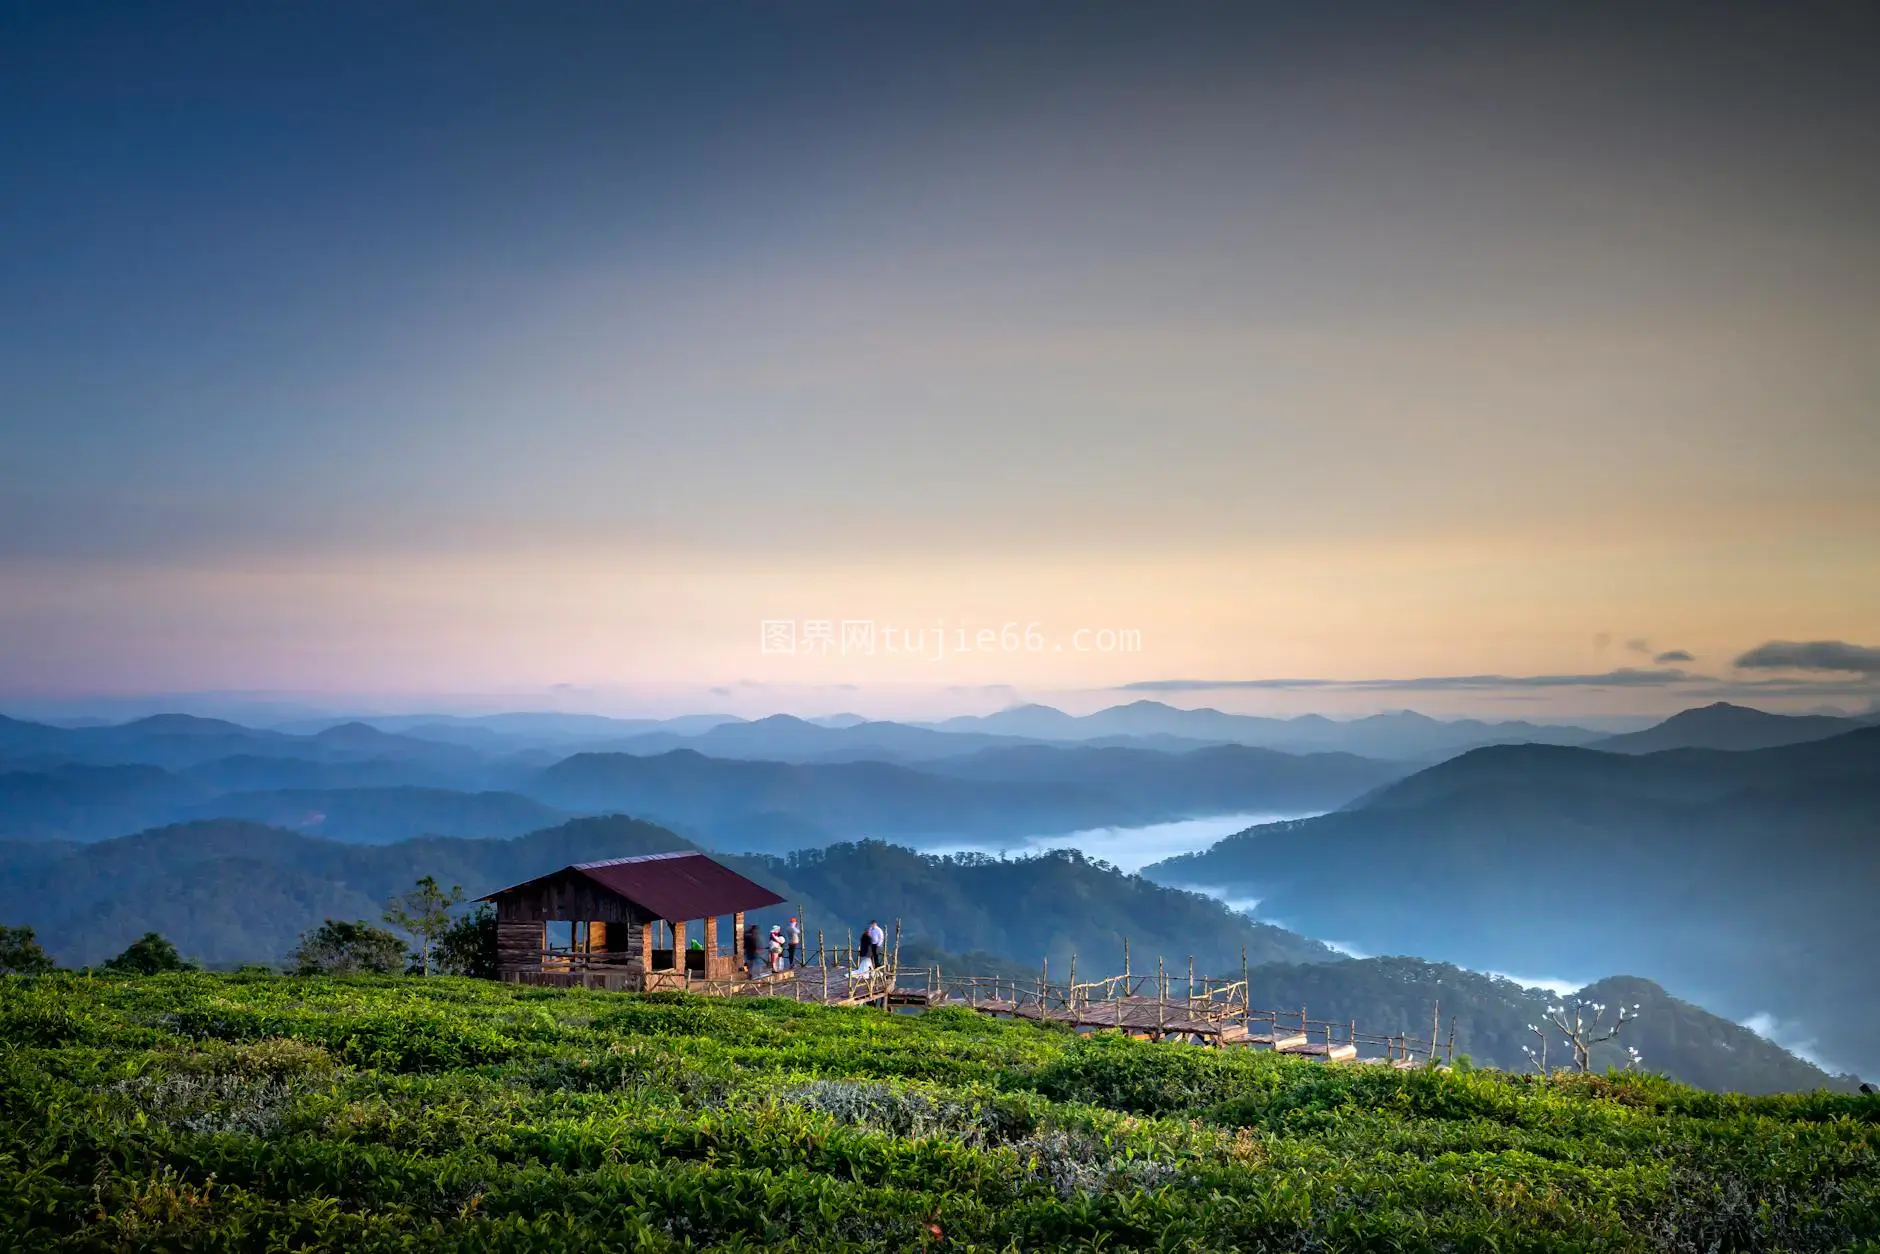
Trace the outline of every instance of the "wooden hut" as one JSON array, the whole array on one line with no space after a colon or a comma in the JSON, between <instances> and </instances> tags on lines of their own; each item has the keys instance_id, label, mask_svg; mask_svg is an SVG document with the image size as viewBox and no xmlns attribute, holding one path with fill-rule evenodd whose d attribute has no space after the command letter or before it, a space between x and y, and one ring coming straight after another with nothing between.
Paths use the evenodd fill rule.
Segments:
<instances>
[{"instance_id":1,"label":"wooden hut","mask_svg":"<svg viewBox=\"0 0 1880 1254\"><path fill-rule=\"evenodd\" d=\"M700 852L673 852L575 864L480 898L495 904L499 978L508 982L630 990L685 987L738 978L744 973L740 945L746 911L781 904L783 898ZM730 920L729 947L721 950L720 920ZM693 937L702 942L702 948L689 947Z\"/></svg>"}]
</instances>

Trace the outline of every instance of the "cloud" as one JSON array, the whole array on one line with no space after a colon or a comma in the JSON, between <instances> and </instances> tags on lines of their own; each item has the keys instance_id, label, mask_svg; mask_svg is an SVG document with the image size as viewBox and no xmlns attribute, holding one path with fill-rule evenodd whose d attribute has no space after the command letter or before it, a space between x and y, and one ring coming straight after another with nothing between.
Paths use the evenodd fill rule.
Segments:
<instances>
[{"instance_id":1,"label":"cloud","mask_svg":"<svg viewBox=\"0 0 1880 1254\"><path fill-rule=\"evenodd\" d=\"M1742 1022L1742 1026L1804 1060L1826 1070L1837 1071L1842 1069L1825 1061L1817 1051L1817 1038L1798 1022L1780 1019L1767 1012L1757 1012Z\"/></svg>"},{"instance_id":2,"label":"cloud","mask_svg":"<svg viewBox=\"0 0 1880 1254\"><path fill-rule=\"evenodd\" d=\"M1564 998L1587 986L1588 981L1555 976L1542 975L1538 976L1515 974L1498 971L1487 971L1483 973L1495 978L1508 980L1526 989L1539 988Z\"/></svg>"},{"instance_id":3,"label":"cloud","mask_svg":"<svg viewBox=\"0 0 1880 1254\"><path fill-rule=\"evenodd\" d=\"M1734 666L1743 669L1815 670L1880 675L1880 649L1831 640L1807 642L1769 641L1735 658Z\"/></svg>"},{"instance_id":4,"label":"cloud","mask_svg":"<svg viewBox=\"0 0 1880 1254\"><path fill-rule=\"evenodd\" d=\"M1676 663L1689 663L1695 660L1694 655L1687 651L1678 649L1661 652L1653 656L1654 663L1661 665Z\"/></svg>"},{"instance_id":5,"label":"cloud","mask_svg":"<svg viewBox=\"0 0 1880 1254\"><path fill-rule=\"evenodd\" d=\"M1335 951L1351 959L1361 960L1371 957L1372 955L1347 942L1328 939L1322 939L1321 943Z\"/></svg>"},{"instance_id":6,"label":"cloud","mask_svg":"<svg viewBox=\"0 0 1880 1254\"><path fill-rule=\"evenodd\" d=\"M1599 673L1530 676L1484 675L1439 676L1399 679L1372 679L1340 680L1315 678L1229 679L1179 679L1140 681L1118 686L1117 691L1176 692L1239 689L1291 690L1298 689L1328 689L1350 691L1473 691L1503 689L1592 688L1626 687L1631 688L1662 687L1708 680L1677 668L1641 669L1627 667Z\"/></svg>"},{"instance_id":7,"label":"cloud","mask_svg":"<svg viewBox=\"0 0 1880 1254\"><path fill-rule=\"evenodd\" d=\"M727 697L733 695L733 689L725 686L716 686L709 689L709 692L713 695Z\"/></svg>"},{"instance_id":8,"label":"cloud","mask_svg":"<svg viewBox=\"0 0 1880 1254\"><path fill-rule=\"evenodd\" d=\"M1795 698L1825 699L1830 698L1871 698L1880 682L1880 675L1813 680L1798 678L1768 679L1748 679L1717 683L1708 687L1683 690L1683 694L1695 699L1722 700Z\"/></svg>"},{"instance_id":9,"label":"cloud","mask_svg":"<svg viewBox=\"0 0 1880 1254\"><path fill-rule=\"evenodd\" d=\"M1626 641L1626 647L1629 651L1649 656L1653 651L1648 640L1644 638L1633 638Z\"/></svg>"}]
</instances>

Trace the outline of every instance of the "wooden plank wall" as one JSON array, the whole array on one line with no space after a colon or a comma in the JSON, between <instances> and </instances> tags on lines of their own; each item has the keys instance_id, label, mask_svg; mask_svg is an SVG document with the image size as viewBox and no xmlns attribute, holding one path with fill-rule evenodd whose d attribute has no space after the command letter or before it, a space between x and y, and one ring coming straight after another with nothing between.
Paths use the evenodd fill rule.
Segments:
<instances>
[{"instance_id":1,"label":"wooden plank wall","mask_svg":"<svg viewBox=\"0 0 1880 1254\"><path fill-rule=\"evenodd\" d=\"M566 871L504 892L496 897L497 921L534 922L563 920L626 924L643 921L631 903L576 872Z\"/></svg>"},{"instance_id":2,"label":"wooden plank wall","mask_svg":"<svg viewBox=\"0 0 1880 1254\"><path fill-rule=\"evenodd\" d=\"M499 917L497 924L497 958L499 974L506 976L511 972L526 971L539 971L542 967L545 944L545 923L505 920Z\"/></svg>"}]
</instances>

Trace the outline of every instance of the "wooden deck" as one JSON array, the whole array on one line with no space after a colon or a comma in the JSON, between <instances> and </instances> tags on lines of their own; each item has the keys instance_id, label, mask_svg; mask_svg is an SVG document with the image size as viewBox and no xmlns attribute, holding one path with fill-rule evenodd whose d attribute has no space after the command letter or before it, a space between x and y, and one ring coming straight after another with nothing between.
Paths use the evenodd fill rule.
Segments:
<instances>
[{"instance_id":1,"label":"wooden deck","mask_svg":"<svg viewBox=\"0 0 1880 1254\"><path fill-rule=\"evenodd\" d=\"M698 972L654 972L644 977L644 987L729 997L773 997L826 1006L871 1007L905 1014L955 1006L986 1016L1066 1025L1079 1032L1117 1031L1139 1039L1184 1042L1213 1047L1249 1048L1327 1062L1418 1068L1453 1052L1453 1030L1447 1051L1434 1038L1441 1019L1433 1014L1429 1038L1360 1032L1356 1023L1310 1019L1306 1010L1260 1010L1250 1007L1247 982L1197 977L1191 964L1186 979L1159 967L1153 975L1122 974L1086 983L1071 983L1052 983L1045 968L1031 981L999 977L943 977L938 968L894 970L892 964L861 973L839 960L852 955L818 948L810 964L759 977L705 978ZM543 973L528 982L625 987L613 972ZM839 959L827 966L816 961L827 956ZM1169 995L1179 988L1188 996Z\"/></svg>"}]
</instances>

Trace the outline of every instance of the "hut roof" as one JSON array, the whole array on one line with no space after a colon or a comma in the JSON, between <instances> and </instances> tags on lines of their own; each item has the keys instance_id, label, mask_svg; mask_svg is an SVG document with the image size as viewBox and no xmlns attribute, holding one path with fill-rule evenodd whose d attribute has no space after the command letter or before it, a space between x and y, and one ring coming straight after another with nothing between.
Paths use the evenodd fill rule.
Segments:
<instances>
[{"instance_id":1,"label":"hut roof","mask_svg":"<svg viewBox=\"0 0 1880 1254\"><path fill-rule=\"evenodd\" d=\"M487 895L479 900L489 900L565 872L575 872L659 918L676 921L724 915L782 903L784 898L705 855L695 851L678 851L579 863Z\"/></svg>"}]
</instances>

